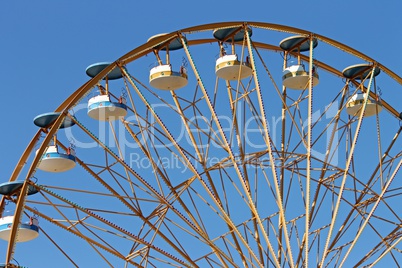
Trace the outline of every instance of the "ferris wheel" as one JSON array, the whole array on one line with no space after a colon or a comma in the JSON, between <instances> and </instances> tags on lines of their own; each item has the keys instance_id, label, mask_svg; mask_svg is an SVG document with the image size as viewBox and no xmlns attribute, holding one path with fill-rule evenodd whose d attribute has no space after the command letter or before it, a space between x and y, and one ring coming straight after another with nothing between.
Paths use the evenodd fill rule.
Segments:
<instances>
[{"instance_id":1,"label":"ferris wheel","mask_svg":"<svg viewBox=\"0 0 402 268\"><path fill-rule=\"evenodd\" d=\"M33 251L50 266L71 267L232 267L370 267L379 264L392 267L402 262L401 246L402 234L402 179L398 174L402 161L400 90L402 79L384 65L354 49L322 35L282 25L254 22L228 22L196 26L150 37L148 41L113 62L102 62L89 65L85 73L91 78L62 102L54 112L45 111L33 119L38 131L23 153L8 181L0 185L1 201L0 236L6 248L3 267L30 266L28 255Z\"/></svg>"}]
</instances>

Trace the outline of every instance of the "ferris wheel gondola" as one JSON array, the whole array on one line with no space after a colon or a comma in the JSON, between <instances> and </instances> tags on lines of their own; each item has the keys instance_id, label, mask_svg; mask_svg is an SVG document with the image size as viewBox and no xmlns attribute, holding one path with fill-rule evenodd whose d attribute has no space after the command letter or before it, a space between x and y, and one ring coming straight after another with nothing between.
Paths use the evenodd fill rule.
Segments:
<instances>
[{"instance_id":1,"label":"ferris wheel gondola","mask_svg":"<svg viewBox=\"0 0 402 268\"><path fill-rule=\"evenodd\" d=\"M288 51L296 52L298 61L297 64L294 64L285 68L283 72L282 80L285 87L293 89L304 89L308 87L310 78L309 72L305 70L305 65L301 64L300 55L301 52L305 52L310 50L310 40L303 36L292 36L285 39L280 42L280 47L285 51L290 52ZM312 85L314 86L318 85L319 81L319 76L316 70L315 65L312 68ZM313 39L312 49L316 48L318 44L317 39Z\"/></svg>"},{"instance_id":2,"label":"ferris wheel gondola","mask_svg":"<svg viewBox=\"0 0 402 268\"><path fill-rule=\"evenodd\" d=\"M220 57L216 60L215 71L216 75L220 78L227 80L241 80L246 78L252 75L252 69L247 56L244 61L243 59L239 60L238 56L235 50L235 42L243 41L245 38L245 31L241 28L231 28L227 29L219 29L214 31L213 34L216 39L219 40L220 52ZM231 51L228 55L224 48L224 43L228 41L231 45ZM251 37L252 33L252 30L248 29L248 33Z\"/></svg>"},{"instance_id":3,"label":"ferris wheel gondola","mask_svg":"<svg viewBox=\"0 0 402 268\"><path fill-rule=\"evenodd\" d=\"M125 98L121 97L116 101L112 101L110 96L109 89L109 80L114 80L122 78L122 74L120 69L116 68L104 78L105 82L105 87L98 85L100 94L91 98L88 102L88 116L96 120L103 121L112 121L117 120L126 116L127 112L127 107ZM111 63L102 62L93 64L87 67L86 72L89 77L94 77Z\"/></svg>"},{"instance_id":4,"label":"ferris wheel gondola","mask_svg":"<svg viewBox=\"0 0 402 268\"><path fill-rule=\"evenodd\" d=\"M72 147L67 148L67 152L64 153L59 151L57 144L57 135L54 135L53 140L53 144L48 146L45 152L42 156L41 160L38 166L38 169L48 172L62 172L67 171L75 167L76 163L75 149ZM51 127L56 120L60 113L45 113L38 116L34 118L34 124L41 128L47 128ZM63 121L59 127L61 129L70 127L76 124L67 116ZM36 152L36 155L39 150L39 148Z\"/></svg>"},{"instance_id":5,"label":"ferris wheel gondola","mask_svg":"<svg viewBox=\"0 0 402 268\"><path fill-rule=\"evenodd\" d=\"M181 66L179 71L173 71L170 61L170 51L182 49L183 46L178 38L175 38L165 43L155 47L153 50L159 64L150 70L149 81L150 85L155 88L163 90L176 90L186 86L188 82L187 68L183 65ZM160 51L165 51L166 55L166 63L163 63L159 55ZM149 38L148 41L152 40L165 35L166 34L159 34Z\"/></svg>"}]
</instances>

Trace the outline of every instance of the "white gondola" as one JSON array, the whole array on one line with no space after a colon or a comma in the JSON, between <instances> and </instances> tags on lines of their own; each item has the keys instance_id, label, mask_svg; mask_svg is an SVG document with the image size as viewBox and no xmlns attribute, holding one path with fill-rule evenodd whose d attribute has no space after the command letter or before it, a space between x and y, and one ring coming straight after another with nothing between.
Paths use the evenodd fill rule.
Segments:
<instances>
[{"instance_id":1,"label":"white gondola","mask_svg":"<svg viewBox=\"0 0 402 268\"><path fill-rule=\"evenodd\" d=\"M30 222L22 223L21 222L18 228L17 242L26 242L34 239L39 236L39 224L37 219L31 217ZM12 225L14 218L14 216L6 216L2 218L0 218L0 239L4 240L9 241L10 235L12 229Z\"/></svg>"},{"instance_id":2,"label":"white gondola","mask_svg":"<svg viewBox=\"0 0 402 268\"><path fill-rule=\"evenodd\" d=\"M286 68L283 72L282 81L283 79L283 85L288 88L295 89L303 89L308 88L309 84L309 73L305 71L305 70L304 66L300 64L296 64ZM313 76L313 86L314 86L318 85L319 81L319 77L317 73L318 72L313 71L312 78Z\"/></svg>"},{"instance_id":3,"label":"white gondola","mask_svg":"<svg viewBox=\"0 0 402 268\"><path fill-rule=\"evenodd\" d=\"M44 154L38 166L38 169L49 172L62 172L67 171L75 167L76 163L75 151L71 148L69 148L67 153L62 153L58 152L58 148L54 145L50 145Z\"/></svg>"},{"instance_id":4,"label":"white gondola","mask_svg":"<svg viewBox=\"0 0 402 268\"><path fill-rule=\"evenodd\" d=\"M127 108L126 103L124 98L120 98L118 102L112 102L108 94L103 94L91 98L88 103L88 116L96 120L103 121L111 121L116 120L127 115Z\"/></svg>"},{"instance_id":5,"label":"white gondola","mask_svg":"<svg viewBox=\"0 0 402 268\"><path fill-rule=\"evenodd\" d=\"M362 110L366 96L366 93L357 93L348 101L346 106L346 110L349 115L355 116L359 116ZM369 97L367 101L367 103L364 115L366 117L374 115L378 113L382 110L382 106L380 101L379 100L375 100L370 97Z\"/></svg>"},{"instance_id":6,"label":"white gondola","mask_svg":"<svg viewBox=\"0 0 402 268\"><path fill-rule=\"evenodd\" d=\"M225 55L217 59L216 63L215 72L218 77L227 80L240 80L248 77L252 74L252 70L251 66L248 61L242 62L238 61L237 55Z\"/></svg>"},{"instance_id":7,"label":"white gondola","mask_svg":"<svg viewBox=\"0 0 402 268\"><path fill-rule=\"evenodd\" d=\"M183 87L187 85L188 81L187 71L185 67L182 66L179 72L172 71L172 68L170 64L166 64L164 65L160 65L152 68L150 71L149 81L151 86L158 89L167 90L175 90Z\"/></svg>"}]
</instances>

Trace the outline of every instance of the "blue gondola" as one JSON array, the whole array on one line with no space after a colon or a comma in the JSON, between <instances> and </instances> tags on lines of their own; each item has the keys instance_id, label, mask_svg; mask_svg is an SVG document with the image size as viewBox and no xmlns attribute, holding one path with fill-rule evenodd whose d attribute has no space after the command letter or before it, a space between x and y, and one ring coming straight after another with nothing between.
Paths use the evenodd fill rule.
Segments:
<instances>
[{"instance_id":1,"label":"blue gondola","mask_svg":"<svg viewBox=\"0 0 402 268\"><path fill-rule=\"evenodd\" d=\"M126 100L122 97L117 101L112 101L108 92L108 86L109 80L114 80L122 78L123 74L119 68L115 68L102 79L106 80L105 88L99 85L98 86L100 89L100 94L96 96L91 98L88 102L88 116L96 120L103 121L112 121L117 120L122 117L126 116L127 112ZM86 71L87 75L93 78L111 64L107 62L99 62L91 65L87 67Z\"/></svg>"},{"instance_id":2,"label":"blue gondola","mask_svg":"<svg viewBox=\"0 0 402 268\"><path fill-rule=\"evenodd\" d=\"M72 169L75 165L76 158L74 149L70 148L67 149L67 153L61 153L58 151L56 134L53 138L53 144L48 147L45 153L44 153L38 166L38 169L49 172L63 172ZM60 113L52 112L54 113L48 113L42 114L34 118L34 124L42 128L50 128L54 123L60 115ZM58 128L67 128L72 126L76 123L69 117L65 117L61 124ZM38 151L37 149L36 155Z\"/></svg>"},{"instance_id":3,"label":"blue gondola","mask_svg":"<svg viewBox=\"0 0 402 268\"><path fill-rule=\"evenodd\" d=\"M59 153L57 145L50 145L47 149L42 158L38 166L38 169L49 172L62 172L67 171L75 167L76 163L75 151L69 147L66 153Z\"/></svg>"},{"instance_id":4,"label":"blue gondola","mask_svg":"<svg viewBox=\"0 0 402 268\"><path fill-rule=\"evenodd\" d=\"M13 181L11 182L7 182L0 184L0 194L3 195L9 196L10 195L15 195L19 194L24 182L22 181ZM38 192L37 188L32 185L28 185L27 195L31 195L36 193Z\"/></svg>"},{"instance_id":5,"label":"blue gondola","mask_svg":"<svg viewBox=\"0 0 402 268\"><path fill-rule=\"evenodd\" d=\"M99 95L92 98L88 101L88 116L96 120L103 121L112 121L117 120L122 117L126 116L127 112L127 108L125 99L121 97L118 102L112 102L108 94L103 95Z\"/></svg>"},{"instance_id":6,"label":"blue gondola","mask_svg":"<svg viewBox=\"0 0 402 268\"><path fill-rule=\"evenodd\" d=\"M18 233L17 240L15 241L20 242L26 242L34 239L38 237L39 235L39 224L37 219L32 217L31 217L29 222L24 223L20 223ZM12 228L13 220L14 220L14 216L6 216L1 218L0 219L0 239L4 240L9 241Z\"/></svg>"}]
</instances>

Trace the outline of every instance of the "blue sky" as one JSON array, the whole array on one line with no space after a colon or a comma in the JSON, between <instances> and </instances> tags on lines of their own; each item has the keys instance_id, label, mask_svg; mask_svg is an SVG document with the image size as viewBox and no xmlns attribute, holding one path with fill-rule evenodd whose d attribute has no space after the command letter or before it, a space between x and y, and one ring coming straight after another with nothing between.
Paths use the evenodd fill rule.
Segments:
<instances>
[{"instance_id":1,"label":"blue sky","mask_svg":"<svg viewBox=\"0 0 402 268\"><path fill-rule=\"evenodd\" d=\"M37 129L32 123L32 119L39 114L53 110L68 96L88 79L85 73L86 67L93 63L103 61L113 61L127 52L145 42L151 36L159 33L168 32L200 24L224 21L257 21L281 24L308 30L331 38L346 44L377 60L398 74L402 73L400 60L402 53L398 48L402 38L401 30L402 18L399 11L402 5L399 0L375 1L368 5L365 1L308 1L301 5L299 1L289 1L287 5L276 2L269 4L265 1L254 1L247 4L241 1L207 1L193 2L191 7L188 1L176 1L168 5L165 1L144 2L122 1L71 1L11 1L2 4L0 20L1 45L0 70L4 99L1 110L5 112L1 142L3 152L0 156L1 169L0 174L7 180L22 152Z\"/></svg>"},{"instance_id":2,"label":"blue sky","mask_svg":"<svg viewBox=\"0 0 402 268\"><path fill-rule=\"evenodd\" d=\"M375 59L401 76L402 74L400 45L402 41L402 17L400 13L402 6L401 0L389 0L368 2L360 0L318 1L213 1L209 0L199 1L107 1L103 0L69 1L62 0L24 1L14 1L2 2L0 10L0 31L1 37L0 66L1 90L3 99L1 109L3 113L2 121L0 165L0 182L7 181L21 154L37 130L32 121L36 115L52 111L75 90L88 80L85 70L88 65L102 61L113 61L134 48L146 42L150 36L196 25L214 22L229 21L259 21L287 25L311 31L334 39L358 50ZM1 255L5 247L1 244ZM30 267L28 263L20 263Z\"/></svg>"}]
</instances>

